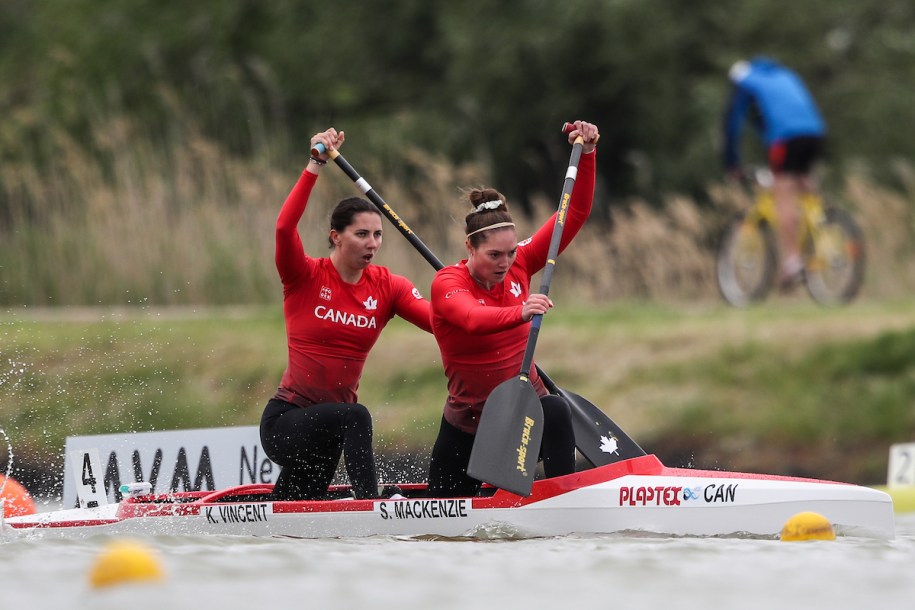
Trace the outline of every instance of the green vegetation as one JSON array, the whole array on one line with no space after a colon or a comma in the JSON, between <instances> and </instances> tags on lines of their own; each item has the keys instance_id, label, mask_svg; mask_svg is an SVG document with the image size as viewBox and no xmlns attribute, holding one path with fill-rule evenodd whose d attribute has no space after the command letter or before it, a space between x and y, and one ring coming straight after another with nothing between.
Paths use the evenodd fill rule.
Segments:
<instances>
[{"instance_id":1,"label":"green vegetation","mask_svg":"<svg viewBox=\"0 0 915 610\"><path fill-rule=\"evenodd\" d=\"M538 222L555 206L569 149L557 129L566 119L587 118L602 127L596 212L565 260L558 282L587 303L636 298L678 302L714 298L713 250L728 213L741 203L740 194L720 187L720 115L728 97L727 69L736 58L768 52L798 69L820 101L830 126L829 193L851 208L866 231L871 264L865 289L870 297L897 298L915 291L915 211L913 207L915 142L900 125L915 123L909 92L915 48L910 42L915 8L903 0L819 0L792 6L787 19L783 1L749 0L742 3L584 0L453 3L439 0L331 4L216 0L179 4L137 0L112 3L9 0L0 6L0 240L0 304L14 306L274 305L279 296L272 261L272 230L277 210L305 162L308 136L332 123L350 134L345 154L444 261L457 259L463 251L457 224L465 211L460 188L493 183ZM302 228L309 252L321 252L328 207L355 188L329 167ZM428 267L394 235L382 260L424 285L430 276Z\"/></svg>"},{"instance_id":2,"label":"green vegetation","mask_svg":"<svg viewBox=\"0 0 915 610\"><path fill-rule=\"evenodd\" d=\"M26 199L43 202L41 211L20 212L6 231L0 221L0 306L124 306L278 304L281 293L273 263L273 240L276 215L304 162L278 169L265 158L242 160L223 155L212 143L197 134L160 153L128 137L115 141L116 175L108 178L88 153L75 150L54 170L54 181L42 180L29 168L3 168L18 181ZM595 214L564 255L554 290L587 304L636 299L666 302L701 302L719 298L713 274L718 236L732 213L747 202L746 194L718 186L708 190L717 205L709 210L687 197L671 197L658 209L639 199L610 212L607 224ZM460 222L467 208L460 201L462 187L488 182L489 172L477 165L457 165L416 152L398 174L388 175L363 150L357 135L352 135L343 153L445 263L459 259L464 253ZM848 176L838 199L851 209L865 233L869 261L863 293L870 298L897 298L915 292L915 266L908 264L915 253L915 208L906 197L855 174ZM327 167L299 227L307 251L315 256L326 252L327 217L334 203L358 191L337 167ZM389 224L379 261L427 290L433 270ZM532 198L533 216L517 216L522 235L529 234L555 210L556 200L542 195ZM410 188L400 178L410 173Z\"/></svg>"},{"instance_id":3,"label":"green vegetation","mask_svg":"<svg viewBox=\"0 0 915 610\"><path fill-rule=\"evenodd\" d=\"M915 311L910 300L894 304L865 303L844 309L822 310L800 297L750 311L737 311L720 306L677 308L636 304L551 311L538 345L538 361L554 379L597 403L644 447L670 464L816 476L863 483L884 481L888 445L911 440L915 429ZM27 309L5 314L0 320L4 369L0 377L0 420L13 443L19 465L57 468L66 435L256 424L285 367L284 328L278 309L32 311ZM378 451L427 453L436 435L446 384L434 340L397 319L384 332L367 365L359 397L373 409Z\"/></svg>"},{"instance_id":4,"label":"green vegetation","mask_svg":"<svg viewBox=\"0 0 915 610\"><path fill-rule=\"evenodd\" d=\"M173 140L192 136L189 126L232 155L247 156L295 142L298 146L317 129L331 122L360 136L360 147L390 170L403 166L404 152L417 148L457 163L484 161L493 168L493 177L515 200L560 189L552 172L567 154L555 131L568 118L587 117L601 125L605 144L600 175L613 200L636 194L657 201L667 193L703 194L708 181L718 178L719 115L728 95L727 68L737 59L759 53L770 54L797 68L809 82L830 123L831 163L841 170L861 161L882 178L895 177L889 160L915 158L915 144L898 125L912 124L915 111L909 101L915 54L911 39L915 10L906 0L811 0L789 8L777 0L678 3L661 0L476 1L408 0L336 4L210 0L179 4L140 0L104 4L88 0L7 0L0 9L0 162L26 165L47 176L73 145L93 151L111 175L119 159L109 145L126 124L153 149L169 148ZM0 209L17 203L18 183L1 176Z\"/></svg>"}]
</instances>

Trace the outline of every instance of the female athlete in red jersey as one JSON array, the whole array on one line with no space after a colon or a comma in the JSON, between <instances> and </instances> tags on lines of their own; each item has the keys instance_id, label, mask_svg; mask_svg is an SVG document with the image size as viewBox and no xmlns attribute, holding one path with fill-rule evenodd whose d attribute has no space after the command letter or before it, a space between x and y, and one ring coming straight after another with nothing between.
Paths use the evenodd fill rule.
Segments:
<instances>
[{"instance_id":1,"label":"female athlete in red jersey","mask_svg":"<svg viewBox=\"0 0 915 610\"><path fill-rule=\"evenodd\" d=\"M466 470L481 412L488 396L496 386L518 374L529 334L529 322L535 314L545 313L553 304L545 294L529 293L530 278L545 266L555 220L555 214L530 238L520 243L503 195L492 189L473 189L468 196L475 210L466 217L467 259L438 271L432 284L433 330L441 351L449 392L439 433L431 457L429 480L429 497L472 496L479 490L480 482L468 476ZM544 411L544 433L541 452L546 476L551 477L571 473L575 468L575 447L569 406L563 398L549 395L534 367L529 378L541 399ZM599 132L595 125L577 120L568 138L571 144L579 134L584 138L583 151L560 245L561 252L580 230L590 213L595 185L595 147Z\"/></svg>"},{"instance_id":2,"label":"female athlete in red jersey","mask_svg":"<svg viewBox=\"0 0 915 610\"><path fill-rule=\"evenodd\" d=\"M304 251L297 227L327 155L313 157L284 203L276 224L276 264L283 286L289 363L276 393L266 406L260 424L261 443L268 457L282 467L274 488L275 499L318 499L325 496L342 453L355 498L378 497L376 469L372 447L372 420L367 408L357 402L358 383L368 354L386 323L396 314L431 333L430 306L409 280L371 263L382 242L382 217L369 201L353 197L339 202L331 216L329 239L332 250L328 258L311 258ZM312 148L320 141L328 151L341 146L346 135L331 128L312 137Z\"/></svg>"}]
</instances>

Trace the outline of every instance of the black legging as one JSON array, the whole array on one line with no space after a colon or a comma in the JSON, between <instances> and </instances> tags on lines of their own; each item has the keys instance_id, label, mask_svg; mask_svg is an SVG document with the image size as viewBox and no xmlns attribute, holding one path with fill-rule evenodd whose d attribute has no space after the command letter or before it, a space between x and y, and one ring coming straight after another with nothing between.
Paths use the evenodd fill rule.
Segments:
<instances>
[{"instance_id":1,"label":"black legging","mask_svg":"<svg viewBox=\"0 0 915 610\"><path fill-rule=\"evenodd\" d=\"M355 498L377 498L377 477L372 444L372 419L366 407L357 403L329 403L312 405L305 408L277 399L271 399L266 405L260 424L261 443L268 457L282 467L276 481L273 494L276 500L325 499L342 453L347 473Z\"/></svg>"},{"instance_id":2,"label":"black legging","mask_svg":"<svg viewBox=\"0 0 915 610\"><path fill-rule=\"evenodd\" d=\"M460 430L449 423L443 417L439 434L433 448L430 464L428 497L466 497L475 495L480 490L481 482L468 476L466 472L475 436ZM575 471L575 446L570 407L565 399L554 395L541 397L544 415L544 430L540 455L543 462L545 476L549 478L569 474Z\"/></svg>"}]
</instances>

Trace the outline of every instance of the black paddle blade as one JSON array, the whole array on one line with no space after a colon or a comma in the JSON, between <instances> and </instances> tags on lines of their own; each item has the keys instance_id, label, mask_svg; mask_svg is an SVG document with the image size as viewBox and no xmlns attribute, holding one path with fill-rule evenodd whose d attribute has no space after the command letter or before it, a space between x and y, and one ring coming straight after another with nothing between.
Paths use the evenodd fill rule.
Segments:
<instances>
[{"instance_id":1,"label":"black paddle blade","mask_svg":"<svg viewBox=\"0 0 915 610\"><path fill-rule=\"evenodd\" d=\"M467 470L468 476L525 497L530 495L539 454L543 431L543 412L540 400L527 378L519 376L502 383L493 390L484 405Z\"/></svg>"},{"instance_id":2,"label":"black paddle blade","mask_svg":"<svg viewBox=\"0 0 915 610\"><path fill-rule=\"evenodd\" d=\"M646 455L645 451L595 405L579 395L558 387L559 394L567 400L571 407L573 430L577 449L594 466L602 466L623 460Z\"/></svg>"}]
</instances>

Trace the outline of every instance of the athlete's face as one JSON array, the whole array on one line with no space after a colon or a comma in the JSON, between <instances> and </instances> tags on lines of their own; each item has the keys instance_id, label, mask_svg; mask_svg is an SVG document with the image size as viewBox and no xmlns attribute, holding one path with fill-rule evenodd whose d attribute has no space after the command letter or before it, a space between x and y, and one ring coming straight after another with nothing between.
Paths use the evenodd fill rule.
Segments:
<instances>
[{"instance_id":1,"label":"athlete's face","mask_svg":"<svg viewBox=\"0 0 915 610\"><path fill-rule=\"evenodd\" d=\"M354 215L352 223L341 232L331 231L331 238L340 256L341 261L349 268L355 270L365 269L372 261L382 243L382 220L380 215L370 212L361 212Z\"/></svg>"},{"instance_id":2,"label":"athlete's face","mask_svg":"<svg viewBox=\"0 0 915 610\"><path fill-rule=\"evenodd\" d=\"M485 240L476 249L467 242L468 256L467 266L474 278L488 289L503 281L515 259L517 252L517 235L514 227L487 231Z\"/></svg>"}]
</instances>

